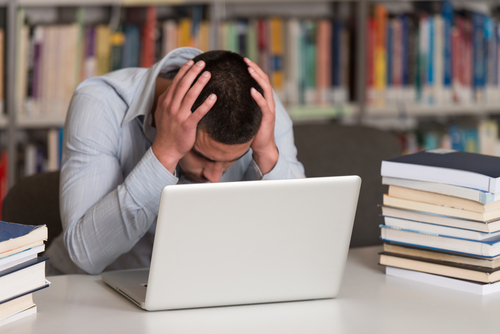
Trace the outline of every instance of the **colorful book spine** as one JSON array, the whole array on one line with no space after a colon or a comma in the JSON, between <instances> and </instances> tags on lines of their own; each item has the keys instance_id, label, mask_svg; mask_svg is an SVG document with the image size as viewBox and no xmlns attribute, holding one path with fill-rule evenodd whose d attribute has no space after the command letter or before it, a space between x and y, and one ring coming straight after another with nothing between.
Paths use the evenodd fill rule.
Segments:
<instances>
[{"instance_id":1,"label":"colorful book spine","mask_svg":"<svg viewBox=\"0 0 500 334\"><path fill-rule=\"evenodd\" d=\"M383 107L385 104L385 92L387 85L387 28L388 15L387 10L383 5L375 5L374 14L375 19L376 39L374 54L375 61L374 62L375 69L374 82L376 93L374 104L377 107Z\"/></svg>"}]
</instances>

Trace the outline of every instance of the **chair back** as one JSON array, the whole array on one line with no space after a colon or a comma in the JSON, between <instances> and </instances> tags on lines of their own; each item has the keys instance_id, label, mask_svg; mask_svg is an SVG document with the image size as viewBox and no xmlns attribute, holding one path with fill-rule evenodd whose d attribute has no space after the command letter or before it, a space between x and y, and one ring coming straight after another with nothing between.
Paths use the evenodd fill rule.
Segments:
<instances>
[{"instance_id":1,"label":"chair back","mask_svg":"<svg viewBox=\"0 0 500 334\"><path fill-rule=\"evenodd\" d=\"M383 219L380 215L381 211L378 205L382 203L383 194L387 191L387 187L382 185L380 171L382 160L393 158L401 155L402 149L398 138L392 133L362 126L344 126L333 123L323 124L299 124L294 126L295 143L298 150L298 159L304 164L306 176L311 177L346 175L359 175L362 179L362 183L356 216L351 239L351 247L357 247L381 244L379 224L383 224Z\"/></svg>"},{"instance_id":2,"label":"chair back","mask_svg":"<svg viewBox=\"0 0 500 334\"><path fill-rule=\"evenodd\" d=\"M21 180L9 191L3 202L2 209L2 220L16 223L34 225L40 225L45 224L48 228L48 239L45 244L47 249L50 244L62 231L62 226L59 208L59 185L60 171L43 173L34 175Z\"/></svg>"}]
</instances>

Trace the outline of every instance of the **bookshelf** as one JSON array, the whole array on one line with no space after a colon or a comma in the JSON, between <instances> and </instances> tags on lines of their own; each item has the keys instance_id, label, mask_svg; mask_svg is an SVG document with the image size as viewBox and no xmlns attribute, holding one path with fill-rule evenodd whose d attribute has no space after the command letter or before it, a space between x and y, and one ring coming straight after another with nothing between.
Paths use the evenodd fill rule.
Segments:
<instances>
[{"instance_id":1,"label":"bookshelf","mask_svg":"<svg viewBox=\"0 0 500 334\"><path fill-rule=\"evenodd\" d=\"M21 25L17 22L20 8L29 11L35 9L48 10L58 8L71 12L74 17L81 8L85 11L105 8L108 23L113 20L112 15L122 14L131 7L159 6L157 8L202 5L211 27L242 18L250 20L265 17L279 16L285 19L295 18L317 20L323 17L336 18L337 3L347 3L353 7L349 17L350 22L349 53L349 98L339 103L333 102L306 105L291 101L284 101L287 109L295 122L327 121L336 119L349 123L363 124L392 130L416 128L420 118L447 118L467 116L486 117L490 115L500 115L500 103L447 105L431 105L394 101L381 106L373 105L367 97L369 74L367 62L369 51L367 44L369 40L368 26L374 4L382 3L392 10L408 11L408 6L419 1L399 0L384 2L372 0L347 0L343 1L315 0L270 0L266 1L238 0L84 0L0 0L0 8L6 8L5 100L4 109L8 111L5 115L0 115L0 129L6 134L7 142L6 148L9 155L9 184L13 185L19 177L16 173L18 131L27 131L60 128L64 123L64 115L30 115L19 112L19 102L15 100L16 68L20 59L16 53ZM219 34L215 34L208 49L220 48L221 43ZM478 10L484 10L485 5L467 1Z\"/></svg>"}]
</instances>

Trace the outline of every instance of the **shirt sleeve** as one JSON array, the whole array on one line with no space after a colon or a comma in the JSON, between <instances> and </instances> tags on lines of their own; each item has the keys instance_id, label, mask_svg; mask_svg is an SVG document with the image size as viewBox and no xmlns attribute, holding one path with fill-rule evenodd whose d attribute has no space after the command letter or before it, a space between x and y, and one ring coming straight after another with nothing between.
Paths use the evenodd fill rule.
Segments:
<instances>
[{"instance_id":1,"label":"shirt sleeve","mask_svg":"<svg viewBox=\"0 0 500 334\"><path fill-rule=\"evenodd\" d=\"M279 155L277 163L269 173L262 175L260 169L254 159L246 175L246 179L261 179L265 180L278 179L305 178L304 166L297 160L297 149L294 143L293 124L281 101L273 90L274 99L276 104L275 111L275 141L278 149Z\"/></svg>"},{"instance_id":2,"label":"shirt sleeve","mask_svg":"<svg viewBox=\"0 0 500 334\"><path fill-rule=\"evenodd\" d=\"M60 204L64 244L73 262L86 272L97 275L121 255L129 251L146 232L157 217L160 194L164 186L177 183L178 179L163 167L149 148L134 169L124 178L119 159L120 141L120 123L110 104L104 104L96 100L92 96L76 93L70 105L65 127L60 187ZM114 103L115 108L120 106Z\"/></svg>"}]
</instances>

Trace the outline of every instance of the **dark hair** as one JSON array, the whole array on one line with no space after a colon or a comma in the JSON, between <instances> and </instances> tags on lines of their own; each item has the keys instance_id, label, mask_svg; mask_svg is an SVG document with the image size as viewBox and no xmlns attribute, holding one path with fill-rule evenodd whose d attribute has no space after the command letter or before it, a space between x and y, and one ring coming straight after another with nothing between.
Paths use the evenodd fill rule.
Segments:
<instances>
[{"instance_id":1,"label":"dark hair","mask_svg":"<svg viewBox=\"0 0 500 334\"><path fill-rule=\"evenodd\" d=\"M202 91L192 107L193 112L213 93L217 95L217 100L215 104L199 123L197 128L205 130L212 139L218 142L231 145L249 142L257 133L262 119L262 112L250 93L252 86L263 95L263 90L257 82L253 79L248 71L248 66L241 55L228 51L217 50L204 53L192 59L196 62L202 60L206 63L204 70L210 72L211 78Z\"/></svg>"}]
</instances>

